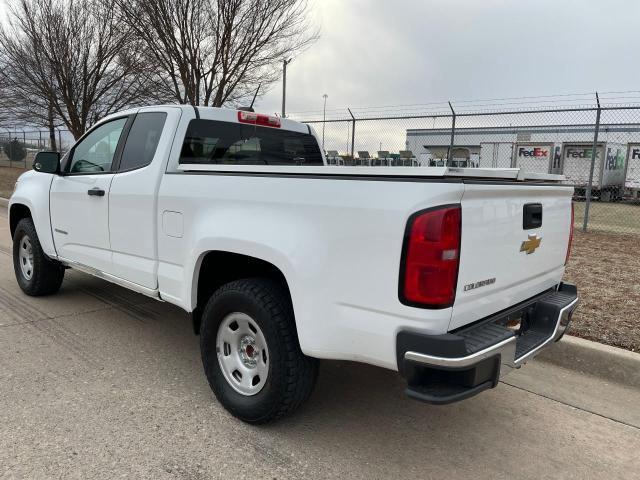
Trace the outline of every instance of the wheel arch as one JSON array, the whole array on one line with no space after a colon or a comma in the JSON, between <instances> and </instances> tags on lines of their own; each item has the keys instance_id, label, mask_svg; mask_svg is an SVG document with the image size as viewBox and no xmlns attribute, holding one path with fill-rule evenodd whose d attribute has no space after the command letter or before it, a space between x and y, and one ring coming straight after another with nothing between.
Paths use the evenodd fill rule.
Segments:
<instances>
[{"instance_id":1,"label":"wheel arch","mask_svg":"<svg viewBox=\"0 0 640 480\"><path fill-rule=\"evenodd\" d=\"M10 231L12 240L18 224L22 219L27 218L33 218L30 208L26 205L21 203L15 203L11 205L9 212L9 217Z\"/></svg>"},{"instance_id":2,"label":"wheel arch","mask_svg":"<svg viewBox=\"0 0 640 480\"><path fill-rule=\"evenodd\" d=\"M15 189L9 201L8 214L10 218L10 232L13 237L19 221L25 218L32 218L35 227L39 242L45 254L51 258L56 258L57 254L54 243L51 220L50 197L51 184L55 175L42 173L31 170L22 174L16 183Z\"/></svg>"},{"instance_id":3,"label":"wheel arch","mask_svg":"<svg viewBox=\"0 0 640 480\"><path fill-rule=\"evenodd\" d=\"M290 301L292 301L291 290L286 277L281 268L269 261L256 257L244 254L220 250L211 250L201 254L194 270L193 289L196 295L195 307L191 314L194 333L199 335L202 311L209 297L221 286L232 281L251 277L270 278L278 282L284 289Z\"/></svg>"}]
</instances>

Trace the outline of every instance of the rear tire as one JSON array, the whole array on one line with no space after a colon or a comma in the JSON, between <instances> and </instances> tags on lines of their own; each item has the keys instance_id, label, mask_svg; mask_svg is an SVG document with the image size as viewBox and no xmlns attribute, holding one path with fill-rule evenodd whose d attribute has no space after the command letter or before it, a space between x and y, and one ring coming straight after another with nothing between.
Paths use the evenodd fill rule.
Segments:
<instances>
[{"instance_id":1,"label":"rear tire","mask_svg":"<svg viewBox=\"0 0 640 480\"><path fill-rule=\"evenodd\" d=\"M13 259L15 276L20 287L25 294L32 296L41 296L56 293L61 286L64 276L64 267L57 261L46 256L41 247L33 222L31 218L23 218L18 224L13 236Z\"/></svg>"},{"instance_id":2,"label":"rear tire","mask_svg":"<svg viewBox=\"0 0 640 480\"><path fill-rule=\"evenodd\" d=\"M254 278L235 281L224 285L212 295L203 312L200 340L202 360L208 381L219 402L232 414L247 423L262 424L272 421L293 412L310 396L316 381L319 361L303 354L299 345L291 303L288 293L279 283L269 279Z\"/></svg>"}]
</instances>

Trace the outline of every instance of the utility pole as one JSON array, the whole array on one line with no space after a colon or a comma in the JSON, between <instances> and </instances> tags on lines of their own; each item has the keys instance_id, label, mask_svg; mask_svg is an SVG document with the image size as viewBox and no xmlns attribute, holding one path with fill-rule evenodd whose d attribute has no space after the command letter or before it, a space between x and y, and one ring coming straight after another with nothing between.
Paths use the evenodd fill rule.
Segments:
<instances>
[{"instance_id":1,"label":"utility pole","mask_svg":"<svg viewBox=\"0 0 640 480\"><path fill-rule=\"evenodd\" d=\"M291 59L283 59L283 82L282 103L282 118L286 117L286 78L287 66L291 61Z\"/></svg>"},{"instance_id":2,"label":"utility pole","mask_svg":"<svg viewBox=\"0 0 640 480\"><path fill-rule=\"evenodd\" d=\"M325 94L323 94L324 101L323 114L323 121L322 142L322 148L324 152L325 136L325 132L326 112L326 105L328 96L325 92Z\"/></svg>"}]
</instances>

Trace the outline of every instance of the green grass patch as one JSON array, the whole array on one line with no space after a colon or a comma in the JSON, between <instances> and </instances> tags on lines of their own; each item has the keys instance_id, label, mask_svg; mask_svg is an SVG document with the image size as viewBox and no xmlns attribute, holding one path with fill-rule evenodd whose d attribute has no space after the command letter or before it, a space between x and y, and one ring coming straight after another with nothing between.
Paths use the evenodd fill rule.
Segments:
<instances>
[{"instance_id":1,"label":"green grass patch","mask_svg":"<svg viewBox=\"0 0 640 480\"><path fill-rule=\"evenodd\" d=\"M589 214L588 230L617 233L640 234L640 204L620 203L612 203L595 201L591 202ZM575 202L575 228L582 228L583 224L585 208L586 202Z\"/></svg>"}]
</instances>

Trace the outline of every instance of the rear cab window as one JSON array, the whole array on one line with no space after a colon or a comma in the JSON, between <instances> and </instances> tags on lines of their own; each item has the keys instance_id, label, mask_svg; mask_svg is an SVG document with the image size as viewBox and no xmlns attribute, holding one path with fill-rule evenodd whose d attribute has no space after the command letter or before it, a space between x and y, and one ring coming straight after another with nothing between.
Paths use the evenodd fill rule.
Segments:
<instances>
[{"instance_id":1,"label":"rear cab window","mask_svg":"<svg viewBox=\"0 0 640 480\"><path fill-rule=\"evenodd\" d=\"M258 165L315 166L323 166L323 159L314 135L268 127L211 120L197 119L190 121L182 146L179 163L184 164Z\"/></svg>"}]
</instances>

